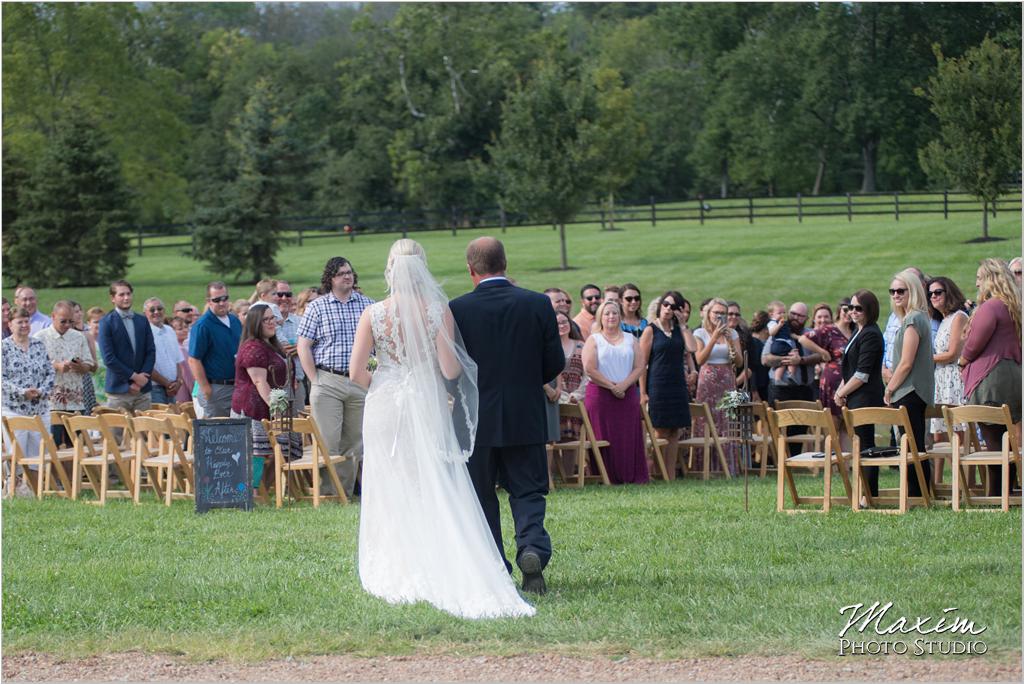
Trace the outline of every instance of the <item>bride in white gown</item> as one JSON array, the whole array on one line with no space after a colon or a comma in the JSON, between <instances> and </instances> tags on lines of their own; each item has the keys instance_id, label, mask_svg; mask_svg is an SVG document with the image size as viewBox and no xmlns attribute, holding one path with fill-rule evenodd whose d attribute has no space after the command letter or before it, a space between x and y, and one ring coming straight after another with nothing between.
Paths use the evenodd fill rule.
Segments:
<instances>
[{"instance_id":1,"label":"bride in white gown","mask_svg":"<svg viewBox=\"0 0 1024 684\"><path fill-rule=\"evenodd\" d=\"M364 590L393 604L426 601L442 610L466 619L534 615L535 609L520 596L497 551L466 467L475 436L477 409L476 366L465 350L441 288L428 271L423 248L414 240L402 239L392 245L385 274L391 296L366 308L359 322L350 363L353 381L369 388L364 409L361 511L359 538L359 574ZM366 369L371 349L375 349L378 366L372 375Z\"/></svg>"}]
</instances>

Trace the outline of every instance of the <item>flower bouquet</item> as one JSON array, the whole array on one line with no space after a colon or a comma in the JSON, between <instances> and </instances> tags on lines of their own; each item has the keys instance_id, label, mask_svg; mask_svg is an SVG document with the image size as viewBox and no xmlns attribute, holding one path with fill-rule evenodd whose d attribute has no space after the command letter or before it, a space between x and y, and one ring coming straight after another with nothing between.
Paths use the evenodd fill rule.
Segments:
<instances>
[{"instance_id":1,"label":"flower bouquet","mask_svg":"<svg viewBox=\"0 0 1024 684\"><path fill-rule=\"evenodd\" d=\"M730 420L737 420L738 416L738 409L741 405L750 401L750 395L746 392L742 390L731 390L726 392L716 406L716 409L724 411Z\"/></svg>"}]
</instances>

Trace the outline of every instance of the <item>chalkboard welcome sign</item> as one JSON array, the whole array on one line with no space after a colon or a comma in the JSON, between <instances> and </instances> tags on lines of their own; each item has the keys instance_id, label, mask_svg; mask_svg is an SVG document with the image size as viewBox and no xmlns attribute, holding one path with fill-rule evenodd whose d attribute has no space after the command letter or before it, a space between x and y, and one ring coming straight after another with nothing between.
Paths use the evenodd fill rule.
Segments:
<instances>
[{"instance_id":1,"label":"chalkboard welcome sign","mask_svg":"<svg viewBox=\"0 0 1024 684\"><path fill-rule=\"evenodd\" d=\"M201 513L213 508L238 508L251 511L253 504L251 444L250 419L198 419L193 421L194 447L194 459L196 479L196 512Z\"/></svg>"}]
</instances>

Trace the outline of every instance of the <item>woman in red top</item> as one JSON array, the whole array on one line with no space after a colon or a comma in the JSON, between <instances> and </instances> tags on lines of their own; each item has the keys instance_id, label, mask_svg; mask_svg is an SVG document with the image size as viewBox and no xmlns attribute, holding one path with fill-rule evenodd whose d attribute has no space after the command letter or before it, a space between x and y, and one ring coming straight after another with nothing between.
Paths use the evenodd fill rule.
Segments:
<instances>
[{"instance_id":1,"label":"woman in red top","mask_svg":"<svg viewBox=\"0 0 1024 684\"><path fill-rule=\"evenodd\" d=\"M976 279L978 304L968 323L965 342L958 364L962 367L965 403L999 406L1005 404L1009 406L1019 445L1021 414L1021 308L1020 291L1008 266L1002 260L989 258L982 261L978 269ZM1000 449L1003 430L999 426L979 424L988 449ZM989 466L988 494L995 496L1001 491L1001 468ZM1011 464L1010 479L1015 480L1015 464Z\"/></svg>"},{"instance_id":2,"label":"woman in red top","mask_svg":"<svg viewBox=\"0 0 1024 684\"><path fill-rule=\"evenodd\" d=\"M247 417L252 419L251 426L254 463L254 487L258 484L265 460L273 454L268 436L260 421L270 418L270 390L285 388L289 378L289 366L292 362L284 353L276 337L276 318L266 303L257 303L251 306L244 320L242 337L235 361L236 376L232 401L231 417ZM290 460L301 456L301 436L292 433L291 437ZM270 481L272 470L267 467L264 479Z\"/></svg>"}]
</instances>

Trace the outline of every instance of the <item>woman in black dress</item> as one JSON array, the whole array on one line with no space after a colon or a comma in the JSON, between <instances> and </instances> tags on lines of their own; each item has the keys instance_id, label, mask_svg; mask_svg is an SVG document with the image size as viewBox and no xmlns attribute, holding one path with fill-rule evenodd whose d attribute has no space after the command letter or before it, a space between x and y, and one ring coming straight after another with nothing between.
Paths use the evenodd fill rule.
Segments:
<instances>
[{"instance_id":1,"label":"woman in black dress","mask_svg":"<svg viewBox=\"0 0 1024 684\"><path fill-rule=\"evenodd\" d=\"M881 373L884 350L883 336L877 325L879 306L877 298L870 290L858 290L851 299L849 310L851 319L857 328L845 349L841 361L842 382L834 393L834 399L837 406L851 409L884 406L883 398L884 390ZM875 426L871 423L855 428L862 451L875 446ZM866 476L872 497L878 495L878 467L867 468Z\"/></svg>"},{"instance_id":2,"label":"woman in black dress","mask_svg":"<svg viewBox=\"0 0 1024 684\"><path fill-rule=\"evenodd\" d=\"M640 339L641 350L648 362L647 372L640 377L641 402L646 404L657 436L668 441L664 454L665 464L669 479L675 479L679 436L681 429L690 427L691 421L689 409L690 398L686 381L686 349L682 329L677 316L684 300L678 292L670 291L662 295L657 306L657 316L644 330Z\"/></svg>"}]
</instances>

